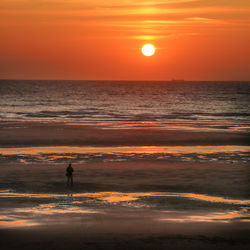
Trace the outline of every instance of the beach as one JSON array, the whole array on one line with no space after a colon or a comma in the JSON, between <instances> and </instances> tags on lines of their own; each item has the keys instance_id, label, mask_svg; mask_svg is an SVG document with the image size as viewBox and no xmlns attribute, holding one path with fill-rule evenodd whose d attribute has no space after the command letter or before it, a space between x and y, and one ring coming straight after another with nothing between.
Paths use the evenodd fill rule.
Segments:
<instances>
[{"instance_id":1,"label":"beach","mask_svg":"<svg viewBox=\"0 0 250 250\"><path fill-rule=\"evenodd\" d=\"M74 165L75 172L74 187L66 187L65 164L26 165L22 164L1 165L1 179L2 189L0 193L1 205L1 241L2 249L17 249L21 247L25 249L40 249L44 248L53 249L66 249L70 247L74 249L153 249L183 249L184 244L187 249L248 249L249 245L249 209L250 205L249 196L249 166L240 164L171 162L135 162L102 162L79 164Z\"/></svg>"},{"instance_id":2,"label":"beach","mask_svg":"<svg viewBox=\"0 0 250 250\"><path fill-rule=\"evenodd\" d=\"M1 188L0 192L1 208L0 232L2 236L0 245L2 249L41 249L175 249L213 249L248 249L250 228L249 217L250 202L249 197L249 147L246 133L218 132L212 136L212 132L167 131L163 129L154 128L143 137L145 143L139 139L135 144L135 138L141 138L146 129L108 129L100 125L94 127L83 125L68 125L64 123L11 122L2 124L0 132L1 144ZM69 161L73 162L74 172L74 187L68 187L65 172ZM180 137L187 139L181 142ZM4 142L12 143L13 147ZM199 141L205 142L199 146ZM224 144L230 141L230 146ZM92 143L88 142L90 136Z\"/></svg>"},{"instance_id":3,"label":"beach","mask_svg":"<svg viewBox=\"0 0 250 250\"><path fill-rule=\"evenodd\" d=\"M1 86L9 100L8 104L0 101L1 114L0 121L0 219L1 249L101 249L248 249L250 244L250 223L249 219L250 199L249 185L250 175L249 161L250 157L249 123L244 88L248 91L248 85L241 85L241 93L236 84L229 84L229 89L236 90L242 95L241 102L233 105L232 100L236 92L227 90L227 86L213 83L190 83L191 88L201 96L194 101L192 93L186 95L181 87L160 83L150 83L144 92L134 83L106 83L105 89L98 83L74 83L78 91L75 91L73 101L65 101L65 94L72 88L72 83L61 82L62 92L55 88L60 83L37 82L26 82L26 89L22 88L15 82L3 82ZM73 175L74 185L68 187L66 172L69 162L74 169ZM221 86L220 94L214 100L215 90L213 86ZM204 99L203 89L209 89L213 94ZM174 95L184 96L186 100L175 105L178 100ZM35 84L37 92L29 93L31 84ZM128 89L127 95L121 96L120 92ZM181 83L182 87L187 90L187 83ZM176 92L168 95L169 90ZM58 99L52 100L57 93ZM135 104L130 107L131 99ZM118 103L114 107L109 103ZM90 102L95 107L89 108Z\"/></svg>"},{"instance_id":4,"label":"beach","mask_svg":"<svg viewBox=\"0 0 250 250\"><path fill-rule=\"evenodd\" d=\"M55 227L51 226L46 228L40 228L20 230L1 230L1 249L18 249L21 247L24 249L69 249L139 249L212 249L249 249L249 241L248 226L246 229L245 224L235 223L228 225L217 223L213 224L193 223L181 224L171 223L164 223L164 226L157 223L151 224L148 220L148 214L144 212L139 214L130 214L127 210L120 210L119 215L112 213L111 216L105 217L99 216L95 218L95 225L89 225L85 227L84 225L62 225ZM118 217L126 211L127 216ZM147 217L141 221L142 216ZM150 216L153 216L151 211Z\"/></svg>"}]
</instances>

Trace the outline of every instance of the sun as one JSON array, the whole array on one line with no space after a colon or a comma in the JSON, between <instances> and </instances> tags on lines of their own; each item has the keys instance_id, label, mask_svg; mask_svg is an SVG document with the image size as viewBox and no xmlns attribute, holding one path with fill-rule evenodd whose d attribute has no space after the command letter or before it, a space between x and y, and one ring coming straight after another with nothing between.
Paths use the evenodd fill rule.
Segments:
<instances>
[{"instance_id":1,"label":"sun","mask_svg":"<svg viewBox=\"0 0 250 250\"><path fill-rule=\"evenodd\" d=\"M141 50L144 56L151 56L155 54L155 50L156 50L154 46L155 45L150 44L147 44L143 45L143 46Z\"/></svg>"}]
</instances>

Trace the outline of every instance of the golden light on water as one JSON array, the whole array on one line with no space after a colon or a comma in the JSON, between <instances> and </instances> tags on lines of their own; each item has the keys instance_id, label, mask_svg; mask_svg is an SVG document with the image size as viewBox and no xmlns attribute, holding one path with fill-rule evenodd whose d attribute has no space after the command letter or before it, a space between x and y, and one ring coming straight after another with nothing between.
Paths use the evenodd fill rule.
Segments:
<instances>
[{"instance_id":1,"label":"golden light on water","mask_svg":"<svg viewBox=\"0 0 250 250\"><path fill-rule=\"evenodd\" d=\"M98 154L107 154L136 153L144 153L151 154L155 153L170 154L187 154L191 153L204 154L208 154L224 152L230 153L237 152L250 152L250 146L240 146L236 145L234 146L125 146L107 147L75 146L58 146L56 147L52 146L26 147L0 148L2 155L25 155L54 154L53 159L59 158L63 156L57 154L68 154L72 153L83 154L89 153Z\"/></svg>"},{"instance_id":2,"label":"golden light on water","mask_svg":"<svg viewBox=\"0 0 250 250\"><path fill-rule=\"evenodd\" d=\"M142 49L141 49L144 56L149 56L147 57L152 56L154 55L156 50L154 46L155 45L150 44L147 44L143 45Z\"/></svg>"},{"instance_id":3,"label":"golden light on water","mask_svg":"<svg viewBox=\"0 0 250 250\"><path fill-rule=\"evenodd\" d=\"M177 222L182 223L189 222L229 223L234 221L249 222L249 210L250 200L232 199L223 197L191 193L159 192L139 192L135 193L113 192L76 193L69 195L69 193L53 194L49 193L45 194L31 193L15 193L8 190L0 190L0 198L16 198L20 197L28 199L32 198L41 199L39 204L29 207L16 207L10 208L0 216L0 228L11 228L43 225L60 221L64 218L66 224L69 220L71 224L73 219L75 223L79 223L79 216L83 217L88 220L90 223L98 218L112 215L101 209L89 209L84 206L83 200L94 201L103 202L109 205L108 206L122 203L123 205L131 208L133 207L148 206L145 202L145 198L153 198L160 197L160 199L171 197L182 198L192 200L196 200L208 202L211 204L215 203L241 205L238 209L222 211L215 210L201 211L188 211L184 212L167 210L159 211L155 214L150 212L151 215L147 218L152 221L169 222ZM137 212L133 211L133 216L138 216ZM118 215L121 220L124 215ZM140 211L138 218L142 218ZM50 216L54 215L58 216L55 218ZM53 219L48 219L48 216ZM48 204L48 197L50 201Z\"/></svg>"}]
</instances>

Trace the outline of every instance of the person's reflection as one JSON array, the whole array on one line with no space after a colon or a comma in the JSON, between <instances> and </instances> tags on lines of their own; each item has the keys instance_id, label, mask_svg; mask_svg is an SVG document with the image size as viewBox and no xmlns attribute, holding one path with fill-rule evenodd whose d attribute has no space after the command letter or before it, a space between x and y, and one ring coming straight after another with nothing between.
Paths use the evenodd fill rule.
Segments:
<instances>
[{"instance_id":1,"label":"person's reflection","mask_svg":"<svg viewBox=\"0 0 250 250\"><path fill-rule=\"evenodd\" d=\"M67 196L70 198L74 197L73 196L73 193L72 192L68 192Z\"/></svg>"}]
</instances>

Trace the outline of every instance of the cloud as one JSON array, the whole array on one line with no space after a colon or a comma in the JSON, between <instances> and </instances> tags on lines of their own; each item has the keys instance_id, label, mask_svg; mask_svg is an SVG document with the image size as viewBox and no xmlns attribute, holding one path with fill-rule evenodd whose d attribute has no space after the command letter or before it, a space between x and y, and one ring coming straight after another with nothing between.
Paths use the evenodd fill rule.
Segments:
<instances>
[{"instance_id":1,"label":"cloud","mask_svg":"<svg viewBox=\"0 0 250 250\"><path fill-rule=\"evenodd\" d=\"M190 17L185 19L188 21L189 21L197 23L212 24L226 24L226 22L221 20L209 18L199 17Z\"/></svg>"},{"instance_id":2,"label":"cloud","mask_svg":"<svg viewBox=\"0 0 250 250\"><path fill-rule=\"evenodd\" d=\"M37 27L45 29L47 27L51 30L56 27L64 27L73 30L82 29L93 30L89 36L92 34L96 35L102 29L110 31L106 36L111 36L112 30L115 34L119 28L121 32L148 30L145 34L133 34L133 38L143 39L147 37L154 40L157 36L160 39L169 37L167 31L177 29L176 33L188 33L193 29L192 33L198 34L204 27L211 27L215 26L226 27L232 26L236 27L241 25L245 27L249 27L250 19L249 15L250 7L245 0L234 0L230 1L222 0L170 0L166 1L160 0L151 1L139 0L123 0L119 1L115 0L97 0L93 1L85 0L38 0L34 1L28 0L1 0L0 5L0 27L9 26ZM245 2L246 8L242 7ZM10 10L4 8L14 8ZM240 3L238 7L237 1Z\"/></svg>"}]
</instances>

